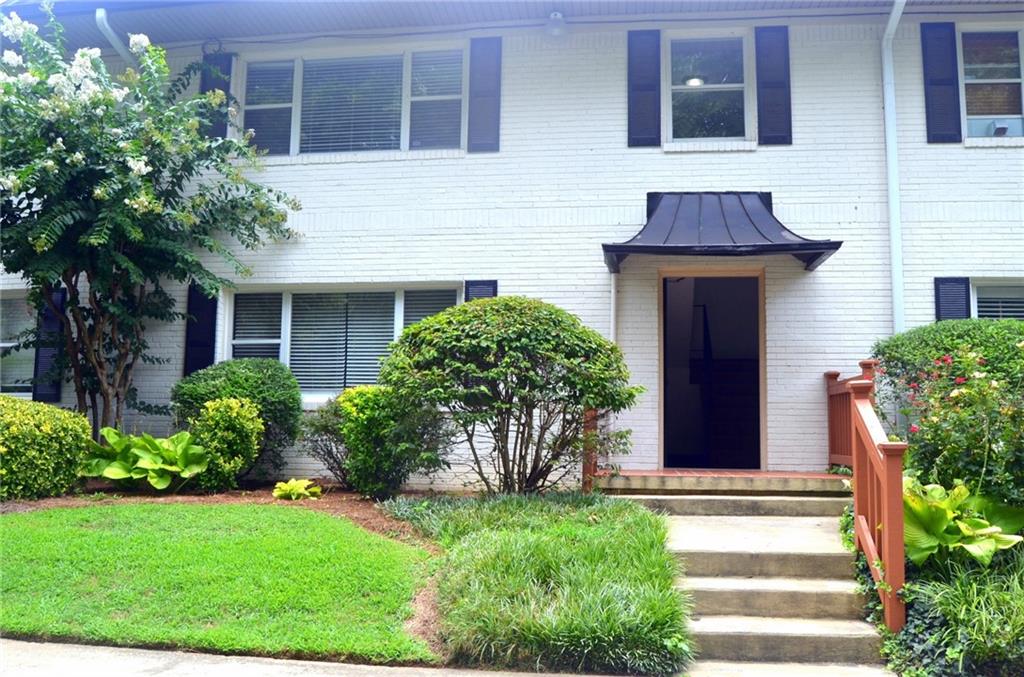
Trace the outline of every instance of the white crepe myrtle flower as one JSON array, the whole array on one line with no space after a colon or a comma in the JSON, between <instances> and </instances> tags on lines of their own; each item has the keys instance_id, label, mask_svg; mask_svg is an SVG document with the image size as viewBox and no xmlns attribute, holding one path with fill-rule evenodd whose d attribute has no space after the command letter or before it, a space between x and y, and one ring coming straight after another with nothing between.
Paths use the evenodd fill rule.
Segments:
<instances>
[{"instance_id":1,"label":"white crepe myrtle flower","mask_svg":"<svg viewBox=\"0 0 1024 677\"><path fill-rule=\"evenodd\" d=\"M9 16L0 19L0 34L9 39L15 42L20 42L28 34L34 34L38 32L38 27L21 19L15 12L11 12Z\"/></svg>"},{"instance_id":2,"label":"white crepe myrtle flower","mask_svg":"<svg viewBox=\"0 0 1024 677\"><path fill-rule=\"evenodd\" d=\"M129 46L131 51L137 54L141 53L149 47L151 43L147 35L139 33L141 34L130 34Z\"/></svg>"},{"instance_id":3,"label":"white crepe myrtle flower","mask_svg":"<svg viewBox=\"0 0 1024 677\"><path fill-rule=\"evenodd\" d=\"M126 163L133 174L140 176L144 175L153 170L147 163L145 158L127 158Z\"/></svg>"},{"instance_id":4,"label":"white crepe myrtle flower","mask_svg":"<svg viewBox=\"0 0 1024 677\"><path fill-rule=\"evenodd\" d=\"M115 87L111 90L111 94L115 101L119 103L122 102L127 95L129 91L125 88Z\"/></svg>"},{"instance_id":5,"label":"white crepe myrtle flower","mask_svg":"<svg viewBox=\"0 0 1024 677\"><path fill-rule=\"evenodd\" d=\"M8 66L14 68L21 66L23 62L21 55L11 50L4 50L2 58L3 63Z\"/></svg>"},{"instance_id":6,"label":"white crepe myrtle flower","mask_svg":"<svg viewBox=\"0 0 1024 677\"><path fill-rule=\"evenodd\" d=\"M64 150L66 149L62 137L57 137L52 146L50 151Z\"/></svg>"},{"instance_id":7,"label":"white crepe myrtle flower","mask_svg":"<svg viewBox=\"0 0 1024 677\"><path fill-rule=\"evenodd\" d=\"M20 84L26 86L33 86L39 82L39 78L32 74L27 72L25 72L18 75L17 79Z\"/></svg>"},{"instance_id":8,"label":"white crepe myrtle flower","mask_svg":"<svg viewBox=\"0 0 1024 677\"><path fill-rule=\"evenodd\" d=\"M0 188L5 192L10 192L12 193L20 187L21 183L17 176L10 174L11 175L0 176Z\"/></svg>"},{"instance_id":9,"label":"white crepe myrtle flower","mask_svg":"<svg viewBox=\"0 0 1024 677\"><path fill-rule=\"evenodd\" d=\"M40 164L43 168L50 172L56 171L57 165L55 161L51 159L46 159Z\"/></svg>"},{"instance_id":10,"label":"white crepe myrtle flower","mask_svg":"<svg viewBox=\"0 0 1024 677\"><path fill-rule=\"evenodd\" d=\"M69 163L73 166L82 166L85 162L85 156L81 151L77 151L69 157Z\"/></svg>"}]
</instances>

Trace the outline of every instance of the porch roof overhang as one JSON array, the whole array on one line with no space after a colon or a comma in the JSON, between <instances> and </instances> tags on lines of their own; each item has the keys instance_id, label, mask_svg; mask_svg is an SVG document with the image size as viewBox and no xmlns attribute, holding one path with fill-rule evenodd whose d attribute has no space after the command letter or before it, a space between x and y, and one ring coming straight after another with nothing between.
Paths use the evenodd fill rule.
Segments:
<instances>
[{"instance_id":1,"label":"porch roof overhang","mask_svg":"<svg viewBox=\"0 0 1024 677\"><path fill-rule=\"evenodd\" d=\"M618 272L623 261L632 254L711 256L745 256L779 254L789 254L801 261L807 270L813 270L841 247L842 241L806 239L796 234L779 221L771 211L771 193L741 192L666 192L662 193L648 193L647 222L630 240L620 243L606 243L602 245L606 264L611 272Z\"/></svg>"}]
</instances>

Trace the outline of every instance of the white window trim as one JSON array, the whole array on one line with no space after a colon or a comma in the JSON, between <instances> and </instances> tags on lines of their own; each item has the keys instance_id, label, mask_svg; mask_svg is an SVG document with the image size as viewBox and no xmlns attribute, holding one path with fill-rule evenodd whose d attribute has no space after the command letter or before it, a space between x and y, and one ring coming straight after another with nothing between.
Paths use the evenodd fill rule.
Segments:
<instances>
[{"instance_id":1,"label":"white window trim","mask_svg":"<svg viewBox=\"0 0 1024 677\"><path fill-rule=\"evenodd\" d=\"M1016 32L1018 36L1018 48L1021 72L1020 84L1022 89L1022 100L1024 100L1024 28L1020 28L992 23L978 24L966 24L956 23L956 41L960 103L961 137L966 147L1024 147L1024 136L998 137L970 136L968 132L968 117L967 113L965 63L963 52L963 33L988 33L992 32L1007 33ZM1016 80L972 80L970 84L1011 83ZM992 116L971 116L987 118Z\"/></svg>"},{"instance_id":2,"label":"white window trim","mask_svg":"<svg viewBox=\"0 0 1024 677\"><path fill-rule=\"evenodd\" d=\"M245 129L244 117L246 109L285 108L285 104L267 104L248 107L244 104L249 63L284 61L294 61L290 149L289 153L263 156L267 165L296 164L299 157L305 160L301 163L363 161L403 158L427 159L435 157L460 157L466 154L468 142L469 56L469 40L433 42L387 46L365 46L361 48L315 48L299 53L293 50L243 52L235 59L235 71L240 76L232 80L232 89L241 106L242 129ZM355 151L300 152L303 65L305 60L360 57L393 56L403 56L402 101L402 113L399 149ZM417 100L462 98L460 144L458 148L436 149L410 149L409 142L411 119L411 65L413 52L450 51L462 51L462 88L459 96L417 97Z\"/></svg>"},{"instance_id":3,"label":"white window trim","mask_svg":"<svg viewBox=\"0 0 1024 677\"><path fill-rule=\"evenodd\" d=\"M752 151L757 149L756 59L753 28L721 30L708 29L704 30L664 31L661 47L661 97L662 147L664 151L678 152ZM680 40L715 39L738 38L742 40L743 57L744 125L746 134L742 137L716 137L685 139L673 138L672 101L672 42Z\"/></svg>"},{"instance_id":4,"label":"white window trim","mask_svg":"<svg viewBox=\"0 0 1024 677\"><path fill-rule=\"evenodd\" d=\"M400 289L392 285L384 287L377 285L298 285L244 288L222 293L225 313L221 325L225 339L223 353L215 357L218 362L232 359L233 345L258 344L262 345L279 343L279 361L286 365L290 363L290 343L292 299L294 294L327 293L393 292L395 296L393 340L397 340L404 328L404 296L406 291L427 290L450 290L456 292L456 306L464 302L464 282L440 281L403 285ZM239 294L282 294L281 337L277 340L248 339L238 340L232 339L235 296ZM341 391L305 390L301 392L303 410L315 409L338 395Z\"/></svg>"}]
</instances>

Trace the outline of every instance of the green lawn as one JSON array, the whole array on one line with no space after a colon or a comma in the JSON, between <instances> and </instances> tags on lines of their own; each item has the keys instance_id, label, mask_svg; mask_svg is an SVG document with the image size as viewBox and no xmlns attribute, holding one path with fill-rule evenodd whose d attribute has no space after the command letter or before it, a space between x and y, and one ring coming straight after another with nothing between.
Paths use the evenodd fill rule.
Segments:
<instances>
[{"instance_id":1,"label":"green lawn","mask_svg":"<svg viewBox=\"0 0 1024 677\"><path fill-rule=\"evenodd\" d=\"M665 548L665 520L631 501L573 494L557 494L541 497L504 497L493 499L399 499L384 505L392 515L410 521L448 549L438 577L442 634L456 661L487 666L629 674L674 674L691 659L693 651L687 628L688 600L673 586L679 572L674 558Z\"/></svg>"},{"instance_id":2,"label":"green lawn","mask_svg":"<svg viewBox=\"0 0 1024 677\"><path fill-rule=\"evenodd\" d=\"M436 660L424 643L403 631L415 590L425 581L428 552L362 530L345 520L297 507L262 505L135 504L63 508L0 516L2 571L0 578L0 632L128 645L185 647L231 653L353 659L374 662L411 662Z\"/></svg>"}]
</instances>

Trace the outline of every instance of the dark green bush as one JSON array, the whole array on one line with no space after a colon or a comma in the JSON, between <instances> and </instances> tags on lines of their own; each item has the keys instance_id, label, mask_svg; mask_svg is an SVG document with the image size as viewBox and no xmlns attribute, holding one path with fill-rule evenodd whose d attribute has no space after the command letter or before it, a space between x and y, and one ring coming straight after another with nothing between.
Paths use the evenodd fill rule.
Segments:
<instances>
[{"instance_id":1,"label":"dark green bush","mask_svg":"<svg viewBox=\"0 0 1024 677\"><path fill-rule=\"evenodd\" d=\"M332 398L315 410L304 415L301 428L300 443L303 452L320 462L343 488L349 488L345 466L348 451L342 438L343 412L338 398Z\"/></svg>"},{"instance_id":2,"label":"dark green bush","mask_svg":"<svg viewBox=\"0 0 1024 677\"><path fill-rule=\"evenodd\" d=\"M283 451L295 441L299 428L301 413L301 395L298 382L288 368L277 360L264 358L244 358L225 361L195 372L179 381L172 390L171 401L177 420L182 424L199 416L206 401L227 398L246 398L254 403L264 424L264 432L257 463L276 470L283 467Z\"/></svg>"},{"instance_id":3,"label":"dark green bush","mask_svg":"<svg viewBox=\"0 0 1024 677\"><path fill-rule=\"evenodd\" d=\"M197 484L206 491L217 492L237 488L237 477L248 470L257 459L264 431L264 425L256 405L250 400L243 398L221 398L206 402L198 416L188 423L196 443L206 451L209 457L208 465L205 471L197 476Z\"/></svg>"},{"instance_id":4,"label":"dark green bush","mask_svg":"<svg viewBox=\"0 0 1024 677\"><path fill-rule=\"evenodd\" d=\"M419 472L429 473L448 466L445 459L451 440L450 426L436 409L399 396L386 386L364 385L345 390L337 400L340 425L337 438L338 447L345 451L341 464L348 487L377 501L393 497L412 473Z\"/></svg>"},{"instance_id":5,"label":"dark green bush","mask_svg":"<svg viewBox=\"0 0 1024 677\"><path fill-rule=\"evenodd\" d=\"M1024 339L1024 321L1011 320L967 319L944 321L926 325L881 340L873 347L873 356L880 360L883 372L879 375L883 383L905 389L909 383L918 381L922 372L929 373L937 360L960 349L971 349L986 360L985 369L993 378L1004 381L1011 387L1021 387L1024 379L1024 352L1018 346Z\"/></svg>"},{"instance_id":6,"label":"dark green bush","mask_svg":"<svg viewBox=\"0 0 1024 677\"><path fill-rule=\"evenodd\" d=\"M628 385L629 375L620 348L564 310L537 300L511 296L481 299L447 309L406 329L382 367L381 381L409 397L422 398L441 408L463 434L466 444L473 452L473 469L488 492L533 493L552 487L579 468L583 450L585 411L596 410L599 416L631 407L642 389ZM624 452L625 432L593 436L597 452Z\"/></svg>"},{"instance_id":7,"label":"dark green bush","mask_svg":"<svg viewBox=\"0 0 1024 677\"><path fill-rule=\"evenodd\" d=\"M78 467L85 455L91 435L91 426L84 416L50 405L7 396L0 396L0 500L31 499L62 495L76 483Z\"/></svg>"},{"instance_id":8,"label":"dark green bush","mask_svg":"<svg viewBox=\"0 0 1024 677\"><path fill-rule=\"evenodd\" d=\"M457 662L530 670L663 675L679 673L692 658L694 650L687 628L688 599L675 585L679 565L665 546L666 528L664 519L634 503L596 495L550 493L542 496L502 496L479 499L400 499L384 504L385 510L399 519L407 519L447 548L439 578L438 602L442 613L442 635Z\"/></svg>"}]
</instances>

